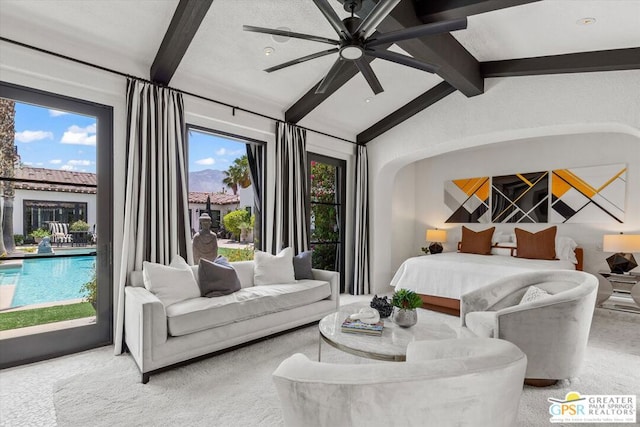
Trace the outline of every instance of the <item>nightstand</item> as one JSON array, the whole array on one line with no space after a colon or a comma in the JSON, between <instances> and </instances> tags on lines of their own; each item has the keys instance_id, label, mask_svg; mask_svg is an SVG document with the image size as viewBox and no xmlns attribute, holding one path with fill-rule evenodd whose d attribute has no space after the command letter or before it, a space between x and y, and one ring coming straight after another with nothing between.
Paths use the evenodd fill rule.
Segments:
<instances>
[{"instance_id":1,"label":"nightstand","mask_svg":"<svg viewBox=\"0 0 640 427\"><path fill-rule=\"evenodd\" d=\"M605 301L600 304L601 307L615 310L640 313L640 276L638 273L626 274L618 274L607 271L599 271L598 273L609 281L613 289L611 296Z\"/></svg>"}]
</instances>

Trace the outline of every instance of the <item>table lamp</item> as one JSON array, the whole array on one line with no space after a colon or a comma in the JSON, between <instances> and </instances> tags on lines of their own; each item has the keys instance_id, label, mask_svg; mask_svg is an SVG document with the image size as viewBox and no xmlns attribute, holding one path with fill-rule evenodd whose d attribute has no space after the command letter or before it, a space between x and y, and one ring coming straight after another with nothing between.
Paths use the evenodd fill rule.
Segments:
<instances>
[{"instance_id":1,"label":"table lamp","mask_svg":"<svg viewBox=\"0 0 640 427\"><path fill-rule=\"evenodd\" d=\"M447 242L447 235L446 230L430 229L426 231L426 238L427 242L432 242L429 246L429 252L432 254L437 254L443 252L443 247L441 243Z\"/></svg>"},{"instance_id":2,"label":"table lamp","mask_svg":"<svg viewBox=\"0 0 640 427\"><path fill-rule=\"evenodd\" d=\"M613 255L607 258L607 262L610 268L612 273L623 274L633 269L638 265L632 253L633 252L640 252L640 235L625 235L621 233L616 235L604 235L603 240L603 252L615 252Z\"/></svg>"}]
</instances>

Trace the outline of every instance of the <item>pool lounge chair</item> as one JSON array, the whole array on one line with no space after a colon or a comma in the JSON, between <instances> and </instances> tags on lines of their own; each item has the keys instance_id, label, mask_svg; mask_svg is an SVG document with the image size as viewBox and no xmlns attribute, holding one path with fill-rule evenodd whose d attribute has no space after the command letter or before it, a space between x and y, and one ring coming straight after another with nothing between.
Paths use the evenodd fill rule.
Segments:
<instances>
[{"instance_id":1,"label":"pool lounge chair","mask_svg":"<svg viewBox=\"0 0 640 427\"><path fill-rule=\"evenodd\" d=\"M68 230L69 228L68 223L50 222L49 225L49 231L51 234L51 243L55 243L59 246L63 243L72 243L72 237Z\"/></svg>"}]
</instances>

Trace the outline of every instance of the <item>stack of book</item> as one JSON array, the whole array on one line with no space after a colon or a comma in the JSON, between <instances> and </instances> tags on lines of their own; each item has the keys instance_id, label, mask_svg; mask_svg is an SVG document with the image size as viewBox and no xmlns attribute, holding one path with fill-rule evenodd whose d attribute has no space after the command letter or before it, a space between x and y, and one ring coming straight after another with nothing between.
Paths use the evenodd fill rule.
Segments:
<instances>
[{"instance_id":1,"label":"stack of book","mask_svg":"<svg viewBox=\"0 0 640 427\"><path fill-rule=\"evenodd\" d=\"M380 321L374 324L365 323L359 320L353 320L347 317L343 323L341 327L341 331L347 333L354 333L368 335L373 335L380 336L382 333L384 325L383 321Z\"/></svg>"}]
</instances>

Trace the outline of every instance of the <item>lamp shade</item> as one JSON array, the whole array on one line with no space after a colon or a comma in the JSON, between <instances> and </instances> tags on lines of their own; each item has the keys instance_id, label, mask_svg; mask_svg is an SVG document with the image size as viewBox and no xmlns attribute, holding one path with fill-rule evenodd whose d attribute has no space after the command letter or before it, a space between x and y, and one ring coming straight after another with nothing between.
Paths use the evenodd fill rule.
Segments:
<instances>
[{"instance_id":1,"label":"lamp shade","mask_svg":"<svg viewBox=\"0 0 640 427\"><path fill-rule=\"evenodd\" d=\"M437 242L442 243L447 241L447 234L446 230L445 230L430 229L426 231L426 241L431 242Z\"/></svg>"},{"instance_id":2,"label":"lamp shade","mask_svg":"<svg viewBox=\"0 0 640 427\"><path fill-rule=\"evenodd\" d=\"M614 252L627 253L640 252L640 235L635 235L616 234L612 235L604 235L603 240L603 252Z\"/></svg>"}]
</instances>

